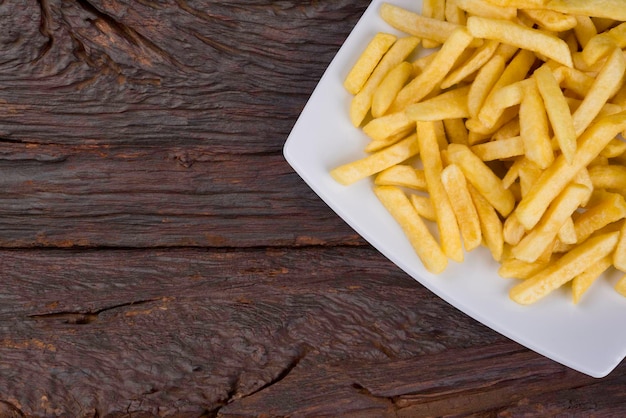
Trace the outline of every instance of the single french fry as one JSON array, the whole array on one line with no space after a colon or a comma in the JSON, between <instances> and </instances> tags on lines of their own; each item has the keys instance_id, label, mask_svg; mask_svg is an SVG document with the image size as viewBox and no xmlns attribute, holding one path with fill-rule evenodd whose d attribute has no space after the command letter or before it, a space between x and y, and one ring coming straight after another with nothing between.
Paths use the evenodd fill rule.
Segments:
<instances>
[{"instance_id":1,"label":"single french fry","mask_svg":"<svg viewBox=\"0 0 626 418\"><path fill-rule=\"evenodd\" d=\"M519 221L514 214L512 214L506 218L503 224L503 238L506 243L512 246L517 245L522 239L525 235L526 231L523 225Z\"/></svg>"},{"instance_id":2,"label":"single french fry","mask_svg":"<svg viewBox=\"0 0 626 418\"><path fill-rule=\"evenodd\" d=\"M601 59L611 53L612 49L616 47L622 49L626 47L626 22L625 22L605 32L599 33L589 39L582 52L582 59L589 65L593 65Z\"/></svg>"},{"instance_id":3,"label":"single french fry","mask_svg":"<svg viewBox=\"0 0 626 418\"><path fill-rule=\"evenodd\" d=\"M409 198L411 202L418 214L429 221L436 222L436 214L435 209L430 198L427 196L415 194L410 194Z\"/></svg>"},{"instance_id":4,"label":"single french fry","mask_svg":"<svg viewBox=\"0 0 626 418\"><path fill-rule=\"evenodd\" d=\"M615 158L620 156L626 153L626 142L616 138L609 143L603 150L600 155L606 158Z\"/></svg>"},{"instance_id":5,"label":"single french fry","mask_svg":"<svg viewBox=\"0 0 626 418\"><path fill-rule=\"evenodd\" d=\"M604 117L594 123L579 137L577 149L572 163L568 163L562 154L557 158L554 163L543 172L537 181L519 203L514 212L527 230L532 229L543 215L546 209L555 197L566 187L579 171L587 166L617 134L626 129L626 111L617 114Z\"/></svg>"},{"instance_id":6,"label":"single french fry","mask_svg":"<svg viewBox=\"0 0 626 418\"><path fill-rule=\"evenodd\" d=\"M470 90L468 94L468 110L471 117L476 118L485 101L501 76L505 68L506 63L504 58L499 55L496 55L489 60L478 72L473 82L470 86Z\"/></svg>"},{"instance_id":7,"label":"single french fry","mask_svg":"<svg viewBox=\"0 0 626 418\"><path fill-rule=\"evenodd\" d=\"M577 241L576 232L574 225L573 219L570 217L566 219L566 220L562 226L559 230L557 237L559 242L566 245L576 244Z\"/></svg>"},{"instance_id":8,"label":"single french fry","mask_svg":"<svg viewBox=\"0 0 626 418\"><path fill-rule=\"evenodd\" d=\"M481 245L482 238L480 222L477 211L475 207L468 189L466 180L459 167L454 164L450 164L442 170L441 178L442 182L450 201L457 220L466 251L471 251Z\"/></svg>"},{"instance_id":9,"label":"single french fry","mask_svg":"<svg viewBox=\"0 0 626 418\"><path fill-rule=\"evenodd\" d=\"M363 132L369 137L374 140L384 140L395 135L401 134L413 129L415 125L414 121L408 117L404 112L396 112L377 118L370 120L363 128Z\"/></svg>"},{"instance_id":10,"label":"single french fry","mask_svg":"<svg viewBox=\"0 0 626 418\"><path fill-rule=\"evenodd\" d=\"M439 20L445 20L445 0L423 0L422 5L422 11L421 15L425 17L432 18ZM441 43L427 39L423 39L423 46L426 48L434 48L439 46Z\"/></svg>"},{"instance_id":11,"label":"single french fry","mask_svg":"<svg viewBox=\"0 0 626 418\"><path fill-rule=\"evenodd\" d=\"M350 107L350 120L355 127L360 126L370 109L372 102L374 93L388 72L402 62L413 52L420 42L418 38L412 37L404 37L397 40L383 57L373 71L363 87L353 98Z\"/></svg>"},{"instance_id":12,"label":"single french fry","mask_svg":"<svg viewBox=\"0 0 626 418\"><path fill-rule=\"evenodd\" d=\"M434 97L408 106L404 112L409 119L417 121L436 121L450 119L466 118L470 116L467 106L467 99L470 87L465 86L451 90Z\"/></svg>"},{"instance_id":13,"label":"single french fry","mask_svg":"<svg viewBox=\"0 0 626 418\"><path fill-rule=\"evenodd\" d=\"M517 15L517 10L515 7L507 6L495 6L487 1L483 0L457 0L457 5L469 15L479 16L483 17L499 19L505 19L509 20L514 19Z\"/></svg>"},{"instance_id":14,"label":"single french fry","mask_svg":"<svg viewBox=\"0 0 626 418\"><path fill-rule=\"evenodd\" d=\"M508 20L484 18L477 16L472 16L467 19L467 26L470 34L476 38L492 39L541 54L569 67L573 67L573 63L571 53L567 44L562 39L544 32L526 27Z\"/></svg>"},{"instance_id":15,"label":"single french fry","mask_svg":"<svg viewBox=\"0 0 626 418\"><path fill-rule=\"evenodd\" d=\"M540 93L557 142L561 151L568 162L572 162L576 149L576 132L572 116L567 102L554 75L548 66L542 66L533 73Z\"/></svg>"},{"instance_id":16,"label":"single french fry","mask_svg":"<svg viewBox=\"0 0 626 418\"><path fill-rule=\"evenodd\" d=\"M443 122L446 135L449 143L456 143L468 145L468 132L463 119L459 118L455 118L451 119L444 119Z\"/></svg>"},{"instance_id":17,"label":"single french fry","mask_svg":"<svg viewBox=\"0 0 626 418\"><path fill-rule=\"evenodd\" d=\"M528 262L532 262L536 261L557 236L558 233L566 221L580 206L582 201L587 198L592 191L583 185L572 184L564 189L562 193L554 200L536 227L527 234L516 246L512 248L512 255L516 258Z\"/></svg>"},{"instance_id":18,"label":"single french fry","mask_svg":"<svg viewBox=\"0 0 626 418\"><path fill-rule=\"evenodd\" d=\"M401 163L419 153L419 147L416 135L411 136L389 147L358 160L345 164L334 169L330 172L331 176L340 184L347 185L368 177L394 165Z\"/></svg>"},{"instance_id":19,"label":"single french fry","mask_svg":"<svg viewBox=\"0 0 626 418\"><path fill-rule=\"evenodd\" d=\"M613 252L617 243L619 234L618 232L614 232L601 235L591 238L582 244L576 247L548 266L532 277L519 283L511 289L509 294L512 300L521 304L529 304L537 302L554 290L573 279L577 275L585 271L588 266L598 262L600 260Z\"/></svg>"},{"instance_id":20,"label":"single french fry","mask_svg":"<svg viewBox=\"0 0 626 418\"><path fill-rule=\"evenodd\" d=\"M385 207L399 224L405 233L411 244L414 249L427 270L435 274L443 272L447 266L447 258L424 222L414 208L402 190L393 186L378 186L373 189L376 195Z\"/></svg>"},{"instance_id":21,"label":"single french fry","mask_svg":"<svg viewBox=\"0 0 626 418\"><path fill-rule=\"evenodd\" d=\"M379 151L392 145L398 142L415 133L415 127L410 125L407 129L382 139L375 140L371 140L365 147L364 151L368 153L373 153Z\"/></svg>"},{"instance_id":22,"label":"single french fry","mask_svg":"<svg viewBox=\"0 0 626 418\"><path fill-rule=\"evenodd\" d=\"M502 261L502 262L498 270L499 275L504 278L523 279L527 279L535 275L546 267L549 262L543 260L530 263L510 257Z\"/></svg>"},{"instance_id":23,"label":"single french fry","mask_svg":"<svg viewBox=\"0 0 626 418\"><path fill-rule=\"evenodd\" d=\"M466 21L466 17L465 13L462 9L457 6L457 0L446 0L445 9L445 20L449 22L461 25L465 25Z\"/></svg>"},{"instance_id":24,"label":"single french fry","mask_svg":"<svg viewBox=\"0 0 626 418\"><path fill-rule=\"evenodd\" d=\"M589 174L595 188L619 191L619 190L626 191L626 166L622 165L597 165L589 168Z\"/></svg>"},{"instance_id":25,"label":"single french fry","mask_svg":"<svg viewBox=\"0 0 626 418\"><path fill-rule=\"evenodd\" d=\"M344 86L348 92L354 95L358 93L364 85L384 55L398 38L394 35L386 33L377 33L371 40L354 65L348 74L344 82Z\"/></svg>"},{"instance_id":26,"label":"single french fry","mask_svg":"<svg viewBox=\"0 0 626 418\"><path fill-rule=\"evenodd\" d=\"M541 28L548 31L559 32L567 31L576 27L578 23L574 15L560 13L558 12L546 9L524 9L520 11L527 16Z\"/></svg>"},{"instance_id":27,"label":"single french fry","mask_svg":"<svg viewBox=\"0 0 626 418\"><path fill-rule=\"evenodd\" d=\"M485 0L494 5L502 7L514 7L519 9L523 9L528 8L533 9L537 8L539 9L543 8L549 0Z\"/></svg>"},{"instance_id":28,"label":"single french fry","mask_svg":"<svg viewBox=\"0 0 626 418\"><path fill-rule=\"evenodd\" d=\"M473 39L469 33L463 26L456 29L444 43L434 59L424 70L424 71L412 80L399 92L394 102L389 110L391 112L400 111L406 108L410 104L418 102L429 94L435 87L439 85L452 68L458 58L466 49L470 44Z\"/></svg>"},{"instance_id":29,"label":"single french fry","mask_svg":"<svg viewBox=\"0 0 626 418\"><path fill-rule=\"evenodd\" d=\"M515 204L515 200L513 195L510 190L505 189L502 185L501 181L485 163L471 151L469 147L459 144L449 144L447 151L447 155L450 162L457 164L467 179L487 200L501 215L506 216L513 210Z\"/></svg>"},{"instance_id":30,"label":"single french fry","mask_svg":"<svg viewBox=\"0 0 626 418\"><path fill-rule=\"evenodd\" d=\"M626 68L626 60L622 51L616 47L608 58L587 94L572 116L577 135L581 134L597 116L601 109L612 95L616 93L623 83L623 79Z\"/></svg>"},{"instance_id":31,"label":"single french fry","mask_svg":"<svg viewBox=\"0 0 626 418\"><path fill-rule=\"evenodd\" d=\"M420 152L429 193L435 209L437 217L437 227L439 231L440 240L442 248L445 254L454 261L461 262L464 258L460 233L454 212L441 180L441 173L443 169L439 146L435 129L435 124L432 122L417 122L417 136Z\"/></svg>"},{"instance_id":32,"label":"single french fry","mask_svg":"<svg viewBox=\"0 0 626 418\"><path fill-rule=\"evenodd\" d=\"M384 170L377 175L375 179L375 185L384 185L405 187L418 190L424 191L427 189L426 182L423 170L414 168L413 166L402 164L397 164Z\"/></svg>"},{"instance_id":33,"label":"single french fry","mask_svg":"<svg viewBox=\"0 0 626 418\"><path fill-rule=\"evenodd\" d=\"M435 41L441 43L445 42L455 29L461 27L461 25L456 24L437 19L426 17L389 3L383 3L379 11L381 18L391 26L398 30L419 38Z\"/></svg>"},{"instance_id":34,"label":"single french fry","mask_svg":"<svg viewBox=\"0 0 626 418\"><path fill-rule=\"evenodd\" d=\"M376 118L383 116L387 111L394 100L397 94L411 77L413 74L413 67L411 63L404 61L389 72L381 82L373 94L371 112L373 117Z\"/></svg>"},{"instance_id":35,"label":"single french fry","mask_svg":"<svg viewBox=\"0 0 626 418\"><path fill-rule=\"evenodd\" d=\"M584 15L594 17L603 17L622 21L626 21L626 9L622 0L604 0L600 1L578 0L550 0L545 4L545 8L563 13L574 15Z\"/></svg>"},{"instance_id":36,"label":"single french fry","mask_svg":"<svg viewBox=\"0 0 626 418\"><path fill-rule=\"evenodd\" d=\"M467 185L479 218L483 240L486 246L489 250L494 260L499 261L502 259L504 245L502 229L502 223L498 214L492 205L469 183Z\"/></svg>"},{"instance_id":37,"label":"single french fry","mask_svg":"<svg viewBox=\"0 0 626 418\"><path fill-rule=\"evenodd\" d=\"M554 155L549 134L549 127L546 109L534 79L528 79L534 82L524 90L524 96L519 111L520 124L521 130L520 135L524 144L525 154L527 158L537 164L539 168L544 169L551 165L554 160Z\"/></svg>"},{"instance_id":38,"label":"single french fry","mask_svg":"<svg viewBox=\"0 0 626 418\"><path fill-rule=\"evenodd\" d=\"M489 161L506 159L517 156L524 155L524 144L521 137L518 136L510 138L498 140L472 146L471 149L482 161Z\"/></svg>"}]
</instances>

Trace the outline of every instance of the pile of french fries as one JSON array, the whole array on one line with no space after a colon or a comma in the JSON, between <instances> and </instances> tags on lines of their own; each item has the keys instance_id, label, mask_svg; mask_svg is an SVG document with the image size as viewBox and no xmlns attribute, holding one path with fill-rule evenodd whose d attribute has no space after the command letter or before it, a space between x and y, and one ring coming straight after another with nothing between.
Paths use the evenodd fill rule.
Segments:
<instances>
[{"instance_id":1,"label":"pile of french fries","mask_svg":"<svg viewBox=\"0 0 626 418\"><path fill-rule=\"evenodd\" d=\"M365 147L368 156L333 169L330 175L343 186L372 177L375 194L400 225L427 270L436 274L445 271L449 261L462 262L466 253L483 244L498 263L501 277L520 279L510 289L510 298L521 304L532 304L564 285L570 286L574 304L610 268L626 273L626 56L626 3L622 0L424 0L422 10L415 12L385 2L378 12L383 20L404 35L378 33L367 44L343 84L352 97L349 120L371 139ZM617 291L626 297L626 274L613 285Z\"/></svg>"}]
</instances>

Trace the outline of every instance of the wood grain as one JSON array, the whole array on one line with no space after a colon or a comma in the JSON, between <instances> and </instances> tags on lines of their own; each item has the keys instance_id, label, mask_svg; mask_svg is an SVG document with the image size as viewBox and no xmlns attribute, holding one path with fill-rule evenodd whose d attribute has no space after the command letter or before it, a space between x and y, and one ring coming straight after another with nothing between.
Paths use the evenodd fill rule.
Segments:
<instances>
[{"instance_id":1,"label":"wood grain","mask_svg":"<svg viewBox=\"0 0 626 418\"><path fill-rule=\"evenodd\" d=\"M443 302L380 255L325 206L283 160L282 146L315 85L369 2L336 0L309 1L93 0L0 0L0 328L0 417L175 417L330 416L365 417L404 416L620 416L625 414L626 363L603 379L592 379L551 361L508 340Z\"/></svg>"}]
</instances>

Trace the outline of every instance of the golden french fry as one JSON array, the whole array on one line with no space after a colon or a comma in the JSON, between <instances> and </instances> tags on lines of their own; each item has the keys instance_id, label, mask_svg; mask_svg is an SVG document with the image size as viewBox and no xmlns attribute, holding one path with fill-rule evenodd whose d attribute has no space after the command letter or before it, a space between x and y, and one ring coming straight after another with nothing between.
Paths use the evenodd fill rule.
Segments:
<instances>
[{"instance_id":1,"label":"golden french fry","mask_svg":"<svg viewBox=\"0 0 626 418\"><path fill-rule=\"evenodd\" d=\"M616 138L609 143L603 150L600 155L606 158L614 158L618 157L622 155L626 152L626 142Z\"/></svg>"},{"instance_id":2,"label":"golden french fry","mask_svg":"<svg viewBox=\"0 0 626 418\"><path fill-rule=\"evenodd\" d=\"M398 94L389 111L392 112L403 110L408 105L419 101L428 95L435 87L439 85L452 68L458 58L466 49L470 44L473 39L467 30L463 27L455 29L439 50L433 60L424 70L424 71L407 84Z\"/></svg>"},{"instance_id":3,"label":"golden french fry","mask_svg":"<svg viewBox=\"0 0 626 418\"><path fill-rule=\"evenodd\" d=\"M478 215L480 223L482 237L494 260L500 261L503 254L504 244L502 231L503 227L499 216L494 208L472 185L468 183L468 188Z\"/></svg>"},{"instance_id":4,"label":"golden french fry","mask_svg":"<svg viewBox=\"0 0 626 418\"><path fill-rule=\"evenodd\" d=\"M425 219L431 221L436 222L436 214L435 209L430 198L426 196L422 195L415 194L411 194L409 197L412 204L417 212Z\"/></svg>"},{"instance_id":5,"label":"golden french fry","mask_svg":"<svg viewBox=\"0 0 626 418\"><path fill-rule=\"evenodd\" d=\"M524 96L519 110L520 126L521 130L520 135L524 144L525 154L527 158L535 163L542 169L547 168L554 160L554 155L549 134L549 128L548 119L545 106L534 79L528 79L534 82L524 90Z\"/></svg>"},{"instance_id":6,"label":"golden french fry","mask_svg":"<svg viewBox=\"0 0 626 418\"><path fill-rule=\"evenodd\" d=\"M404 112L397 112L373 119L366 124L363 128L363 132L369 137L374 140L385 140L393 136L405 134L407 132L414 129L415 125L414 121L408 117Z\"/></svg>"},{"instance_id":7,"label":"golden french fry","mask_svg":"<svg viewBox=\"0 0 626 418\"><path fill-rule=\"evenodd\" d=\"M437 218L437 227L439 231L441 245L444 252L448 257L455 261L459 262L463 261L464 257L459 229L454 212L441 180L442 162L437 137L435 125L433 122L417 122L417 136L429 194L434 205Z\"/></svg>"},{"instance_id":8,"label":"golden french fry","mask_svg":"<svg viewBox=\"0 0 626 418\"><path fill-rule=\"evenodd\" d=\"M526 27L508 20L484 18L477 16L472 16L467 19L467 26L470 34L476 38L492 39L504 43L512 45L532 51L540 54L569 67L573 67L573 63L570 50L566 42L559 38L544 32Z\"/></svg>"},{"instance_id":9,"label":"golden french fry","mask_svg":"<svg viewBox=\"0 0 626 418\"><path fill-rule=\"evenodd\" d=\"M450 201L457 220L466 251L471 251L481 244L482 238L480 222L477 211L475 207L468 189L466 180L462 172L454 163L444 168L441 174L442 183Z\"/></svg>"},{"instance_id":10,"label":"golden french fry","mask_svg":"<svg viewBox=\"0 0 626 418\"><path fill-rule=\"evenodd\" d=\"M550 10L544 9L524 9L520 11L527 16L541 28L549 31L558 32L562 32L567 31L576 27L578 23L574 15L565 14Z\"/></svg>"},{"instance_id":11,"label":"golden french fry","mask_svg":"<svg viewBox=\"0 0 626 418\"><path fill-rule=\"evenodd\" d=\"M350 107L350 119L353 125L357 127L361 125L371 107L374 93L381 82L388 72L406 59L415 49L419 43L419 39L414 37L404 37L397 40L383 57L373 71L363 87L353 98Z\"/></svg>"},{"instance_id":12,"label":"golden french fry","mask_svg":"<svg viewBox=\"0 0 626 418\"><path fill-rule=\"evenodd\" d=\"M482 161L487 161L500 160L522 155L524 155L525 149L521 136L509 138L498 140L472 146L471 149Z\"/></svg>"},{"instance_id":13,"label":"golden french fry","mask_svg":"<svg viewBox=\"0 0 626 418\"><path fill-rule=\"evenodd\" d=\"M469 112L467 106L467 99L470 87L466 86L451 90L429 99L407 106L405 113L408 118L417 121L434 121L463 118L469 117Z\"/></svg>"},{"instance_id":14,"label":"golden french fry","mask_svg":"<svg viewBox=\"0 0 626 418\"><path fill-rule=\"evenodd\" d=\"M376 195L385 207L399 224L405 233L411 244L414 249L427 270L435 274L443 272L447 266L447 258L424 222L414 208L402 190L393 186L378 186L373 189Z\"/></svg>"},{"instance_id":15,"label":"golden french fry","mask_svg":"<svg viewBox=\"0 0 626 418\"><path fill-rule=\"evenodd\" d=\"M566 245L574 244L578 243L577 242L576 232L573 220L570 216L562 226L559 230L557 237L559 242Z\"/></svg>"},{"instance_id":16,"label":"golden french fry","mask_svg":"<svg viewBox=\"0 0 626 418\"><path fill-rule=\"evenodd\" d=\"M499 275L504 278L523 279L527 279L533 276L542 270L545 269L549 262L543 260L530 263L513 258L507 258L502 261L498 271Z\"/></svg>"},{"instance_id":17,"label":"golden french fry","mask_svg":"<svg viewBox=\"0 0 626 418\"><path fill-rule=\"evenodd\" d=\"M522 239L526 233L526 231L522 224L519 221L514 214L512 214L506 218L503 224L503 236L504 242L510 245L517 245Z\"/></svg>"},{"instance_id":18,"label":"golden french fry","mask_svg":"<svg viewBox=\"0 0 626 418\"><path fill-rule=\"evenodd\" d=\"M348 92L354 95L358 93L364 85L384 55L398 38L394 35L385 33L377 33L362 53L348 74L344 82L344 86Z\"/></svg>"},{"instance_id":19,"label":"golden french fry","mask_svg":"<svg viewBox=\"0 0 626 418\"><path fill-rule=\"evenodd\" d=\"M606 256L591 265L580 274L576 276L572 279L572 290L573 302L578 305L583 295L589 288L612 264L612 256Z\"/></svg>"},{"instance_id":20,"label":"golden french fry","mask_svg":"<svg viewBox=\"0 0 626 418\"><path fill-rule=\"evenodd\" d=\"M556 158L555 162L543 172L539 178L517 206L514 212L527 230L532 229L536 224L552 201L576 175L579 171L586 167L602 150L605 146L623 130L626 129L626 111L617 114L604 117L594 123L579 137L577 149L572 163L568 163L562 154Z\"/></svg>"},{"instance_id":21,"label":"golden french fry","mask_svg":"<svg viewBox=\"0 0 626 418\"><path fill-rule=\"evenodd\" d=\"M545 4L545 8L563 13L574 15L584 15L594 17L601 17L625 21L626 19L626 9L623 0L604 0L600 1L578 0L550 0Z\"/></svg>"},{"instance_id":22,"label":"golden french fry","mask_svg":"<svg viewBox=\"0 0 626 418\"><path fill-rule=\"evenodd\" d=\"M616 47L622 49L626 47L626 24L623 23L605 32L597 34L589 39L582 52L582 57L587 65L592 65L599 61L603 57L608 55Z\"/></svg>"},{"instance_id":23,"label":"golden french fry","mask_svg":"<svg viewBox=\"0 0 626 418\"><path fill-rule=\"evenodd\" d=\"M473 153L469 147L459 144L449 144L447 151L448 160L452 163L457 164L467 179L486 199L501 215L506 216L513 210L515 203L514 197L510 190L505 189L502 185L501 181L485 163Z\"/></svg>"},{"instance_id":24,"label":"golden french fry","mask_svg":"<svg viewBox=\"0 0 626 418\"><path fill-rule=\"evenodd\" d=\"M457 118L459 119L444 119L443 123L445 132L447 138L450 143L458 143L468 145L468 132L463 119Z\"/></svg>"},{"instance_id":25,"label":"golden french fry","mask_svg":"<svg viewBox=\"0 0 626 418\"><path fill-rule=\"evenodd\" d=\"M571 280L576 276L584 272L586 268L612 253L618 241L619 233L615 232L601 235L591 238L573 249L532 277L518 284L511 289L509 294L512 300L521 304L529 304L534 303L546 296L551 292Z\"/></svg>"},{"instance_id":26,"label":"golden french fry","mask_svg":"<svg viewBox=\"0 0 626 418\"><path fill-rule=\"evenodd\" d=\"M525 9L527 8L532 9L536 8L540 9L544 7L549 0L485 0L491 4L502 7L514 7L520 9Z\"/></svg>"},{"instance_id":27,"label":"golden french fry","mask_svg":"<svg viewBox=\"0 0 626 418\"><path fill-rule=\"evenodd\" d=\"M419 147L416 135L411 136L389 147L358 160L340 166L332 170L330 174L337 182L344 185L348 185L377 173L385 169L402 162L416 155L419 151Z\"/></svg>"},{"instance_id":28,"label":"golden french fry","mask_svg":"<svg viewBox=\"0 0 626 418\"><path fill-rule=\"evenodd\" d=\"M512 255L516 258L528 262L533 262L537 260L551 243L555 240L559 231L566 221L580 206L582 201L590 196L591 190L582 185L572 184L564 189L564 190L552 203L536 227L527 234L516 246L512 248Z\"/></svg>"},{"instance_id":29,"label":"golden french fry","mask_svg":"<svg viewBox=\"0 0 626 418\"><path fill-rule=\"evenodd\" d=\"M479 16L483 17L499 19L505 19L509 20L514 19L517 15L517 10L515 7L505 6L495 6L487 1L483 0L457 0L457 6L464 10L469 15Z\"/></svg>"},{"instance_id":30,"label":"golden french fry","mask_svg":"<svg viewBox=\"0 0 626 418\"><path fill-rule=\"evenodd\" d=\"M422 16L432 18L439 20L445 20L445 0L423 0L422 5ZM423 46L426 48L434 48L439 46L441 43L427 39L423 39Z\"/></svg>"},{"instance_id":31,"label":"golden french fry","mask_svg":"<svg viewBox=\"0 0 626 418\"><path fill-rule=\"evenodd\" d=\"M489 60L478 72L473 82L470 86L470 90L468 94L468 110L471 117L476 118L485 101L501 76L505 68L506 63L503 57L499 55L496 55Z\"/></svg>"},{"instance_id":32,"label":"golden french fry","mask_svg":"<svg viewBox=\"0 0 626 418\"><path fill-rule=\"evenodd\" d=\"M373 95L371 111L373 117L376 118L383 116L387 111L394 100L397 94L411 77L413 73L413 65L408 62L404 61L390 71L380 83Z\"/></svg>"},{"instance_id":33,"label":"golden french fry","mask_svg":"<svg viewBox=\"0 0 626 418\"><path fill-rule=\"evenodd\" d=\"M597 165L589 168L589 172L594 188L621 191L626 191L626 166L622 165Z\"/></svg>"},{"instance_id":34,"label":"golden french fry","mask_svg":"<svg viewBox=\"0 0 626 418\"><path fill-rule=\"evenodd\" d=\"M576 149L576 132L572 116L570 112L568 104L551 69L547 66L542 66L533 73L540 93L557 142L561 151L568 162L572 162Z\"/></svg>"},{"instance_id":35,"label":"golden french fry","mask_svg":"<svg viewBox=\"0 0 626 418\"><path fill-rule=\"evenodd\" d=\"M410 165L398 164L384 170L377 175L375 179L375 185L385 185L405 187L413 189L425 191L427 189L426 182L423 170L417 169Z\"/></svg>"},{"instance_id":36,"label":"golden french fry","mask_svg":"<svg viewBox=\"0 0 626 418\"><path fill-rule=\"evenodd\" d=\"M398 30L419 38L427 39L441 43L445 42L455 29L462 27L460 25L433 18L425 17L417 13L412 12L400 7L387 3L383 3L379 11L381 18L387 22L391 26Z\"/></svg>"},{"instance_id":37,"label":"golden french fry","mask_svg":"<svg viewBox=\"0 0 626 418\"><path fill-rule=\"evenodd\" d=\"M616 48L609 56L601 71L597 76L592 86L585 97L572 116L577 135L580 135L596 117L609 98L621 87L626 67L626 60L622 51Z\"/></svg>"}]
</instances>

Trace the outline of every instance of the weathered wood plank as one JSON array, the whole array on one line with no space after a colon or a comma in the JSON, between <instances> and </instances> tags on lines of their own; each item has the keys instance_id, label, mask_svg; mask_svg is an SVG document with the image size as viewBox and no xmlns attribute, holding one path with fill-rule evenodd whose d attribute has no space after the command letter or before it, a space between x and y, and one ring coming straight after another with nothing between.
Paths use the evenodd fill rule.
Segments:
<instances>
[{"instance_id":1,"label":"weathered wood plank","mask_svg":"<svg viewBox=\"0 0 626 418\"><path fill-rule=\"evenodd\" d=\"M55 145L29 145L12 143L3 145L0 150L0 247L58 246L109 247L217 246L233 247L348 244L361 246L364 242L318 198L293 171L279 154L235 154L216 152L211 145L164 147L151 146Z\"/></svg>"},{"instance_id":2,"label":"weathered wood plank","mask_svg":"<svg viewBox=\"0 0 626 418\"><path fill-rule=\"evenodd\" d=\"M365 1L288 1L280 2L254 1L225 3L182 0L143 1L82 0L70 2L59 0L22 0L0 4L3 28L11 28L0 35L0 138L31 143L58 143L69 144L102 143L151 144L210 143L214 150L227 149L233 152L275 152L280 149L297 116L324 70L369 2Z\"/></svg>"}]
</instances>

